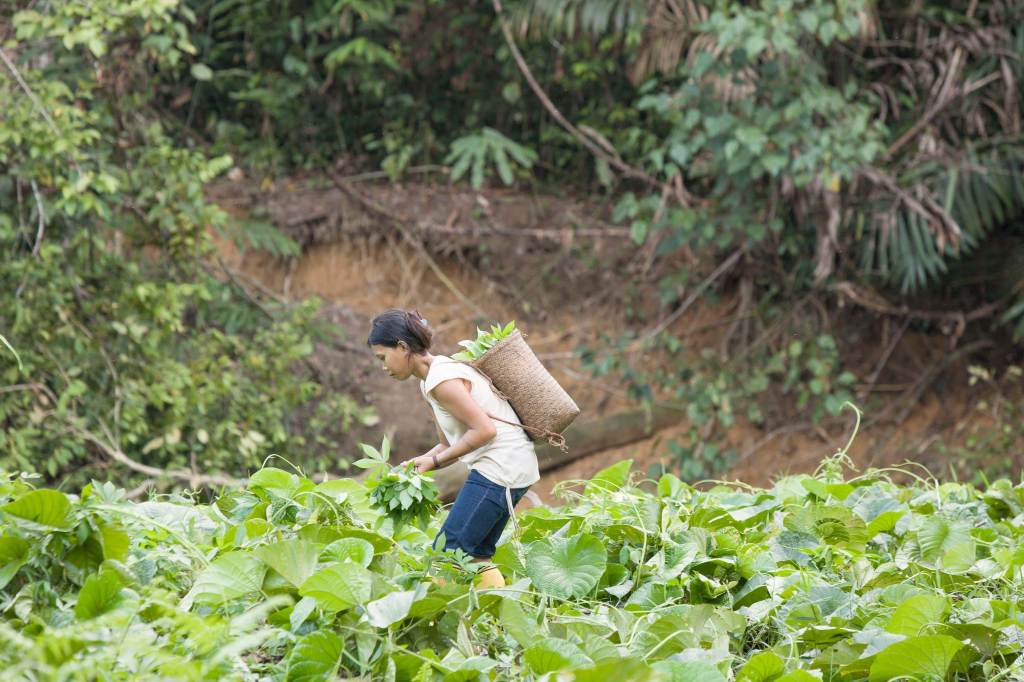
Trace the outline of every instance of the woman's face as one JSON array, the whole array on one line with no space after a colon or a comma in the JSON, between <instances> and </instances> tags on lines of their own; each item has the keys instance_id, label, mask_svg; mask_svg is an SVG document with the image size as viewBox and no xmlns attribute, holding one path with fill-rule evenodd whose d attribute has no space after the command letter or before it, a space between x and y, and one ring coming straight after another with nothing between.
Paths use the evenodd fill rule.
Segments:
<instances>
[{"instance_id":1,"label":"woman's face","mask_svg":"<svg viewBox=\"0 0 1024 682\"><path fill-rule=\"evenodd\" d=\"M371 350L382 364L382 368L393 378L401 381L409 378L412 373L411 353L405 345L400 342L397 347L391 347L380 345L371 345Z\"/></svg>"}]
</instances>

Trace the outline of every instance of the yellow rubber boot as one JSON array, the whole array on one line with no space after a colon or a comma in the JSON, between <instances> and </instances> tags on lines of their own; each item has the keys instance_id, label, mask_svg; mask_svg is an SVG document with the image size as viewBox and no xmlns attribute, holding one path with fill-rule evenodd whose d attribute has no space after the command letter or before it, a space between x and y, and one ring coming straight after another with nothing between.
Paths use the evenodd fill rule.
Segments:
<instances>
[{"instance_id":1,"label":"yellow rubber boot","mask_svg":"<svg viewBox=\"0 0 1024 682\"><path fill-rule=\"evenodd\" d=\"M500 570L497 566L491 566L478 572L476 583L477 589L493 589L507 586Z\"/></svg>"}]
</instances>

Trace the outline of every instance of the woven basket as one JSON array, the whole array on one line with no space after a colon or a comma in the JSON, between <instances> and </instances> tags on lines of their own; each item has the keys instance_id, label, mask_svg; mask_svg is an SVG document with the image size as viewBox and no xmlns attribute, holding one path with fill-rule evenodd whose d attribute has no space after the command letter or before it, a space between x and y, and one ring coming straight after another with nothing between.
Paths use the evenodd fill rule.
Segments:
<instances>
[{"instance_id":1,"label":"woven basket","mask_svg":"<svg viewBox=\"0 0 1024 682\"><path fill-rule=\"evenodd\" d=\"M489 378L496 389L507 398L533 440L551 440L551 437L564 431L580 412L578 406L541 363L517 329L511 335L494 346L478 359L469 363Z\"/></svg>"}]
</instances>

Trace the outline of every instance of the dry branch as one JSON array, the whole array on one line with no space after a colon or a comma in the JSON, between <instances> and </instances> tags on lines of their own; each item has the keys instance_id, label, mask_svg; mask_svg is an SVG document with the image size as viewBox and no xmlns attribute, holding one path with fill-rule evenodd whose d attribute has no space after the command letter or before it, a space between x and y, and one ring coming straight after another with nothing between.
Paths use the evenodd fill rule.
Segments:
<instances>
[{"instance_id":1,"label":"dry branch","mask_svg":"<svg viewBox=\"0 0 1024 682\"><path fill-rule=\"evenodd\" d=\"M879 294L848 281L837 283L836 289L850 301L866 309L883 314L933 321L956 323L960 332L965 323L989 317L998 312L1003 305L1002 301L990 303L970 311L937 311L912 309L905 305L899 306L893 304Z\"/></svg>"},{"instance_id":2,"label":"dry branch","mask_svg":"<svg viewBox=\"0 0 1024 682\"><path fill-rule=\"evenodd\" d=\"M107 457L131 470L154 479L165 479L169 478L179 481L185 482L194 487L198 487L206 485L235 486L245 485L246 480L217 474L205 474L184 469L164 469L143 464L129 457L115 443L106 441L93 432L77 427L70 427L72 432L99 448Z\"/></svg>"},{"instance_id":3,"label":"dry branch","mask_svg":"<svg viewBox=\"0 0 1024 682\"><path fill-rule=\"evenodd\" d=\"M356 192L350 185L341 178L328 171L328 175L334 184L345 194L356 201L369 211L391 222L404 238L414 249L438 278L453 294L456 298L477 315L482 318L486 318L487 314L474 302L459 289L455 284L441 269L422 243L411 235L405 225L414 221L396 213Z\"/></svg>"},{"instance_id":4,"label":"dry branch","mask_svg":"<svg viewBox=\"0 0 1024 682\"><path fill-rule=\"evenodd\" d=\"M676 320L685 313L694 302L721 276L735 265L743 254L743 250L739 249L734 252L711 273L674 312L667 316L651 330L639 338L631 345L631 349L636 349L665 330Z\"/></svg>"}]
</instances>

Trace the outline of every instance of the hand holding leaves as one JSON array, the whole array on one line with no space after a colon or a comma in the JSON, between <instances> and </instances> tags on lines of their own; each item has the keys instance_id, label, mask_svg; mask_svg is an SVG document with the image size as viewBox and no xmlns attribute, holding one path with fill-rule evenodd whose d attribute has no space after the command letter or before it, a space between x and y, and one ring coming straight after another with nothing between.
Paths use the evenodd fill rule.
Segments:
<instances>
[{"instance_id":1,"label":"hand holding leaves","mask_svg":"<svg viewBox=\"0 0 1024 682\"><path fill-rule=\"evenodd\" d=\"M431 478L424 477L422 473L432 468L431 458L421 456L392 468L389 463L390 441L385 438L379 451L366 443L359 445L367 457L354 463L358 467L372 470L366 481L367 486L371 488L370 499L371 503L391 518L397 526L414 520L425 526L428 522L430 515L440 507L438 489ZM425 458L427 468L420 467Z\"/></svg>"},{"instance_id":2,"label":"hand holding leaves","mask_svg":"<svg viewBox=\"0 0 1024 682\"><path fill-rule=\"evenodd\" d=\"M433 458L427 455L421 455L414 458L402 462L401 466L412 466L418 473L423 474L435 469L434 460Z\"/></svg>"}]
</instances>

